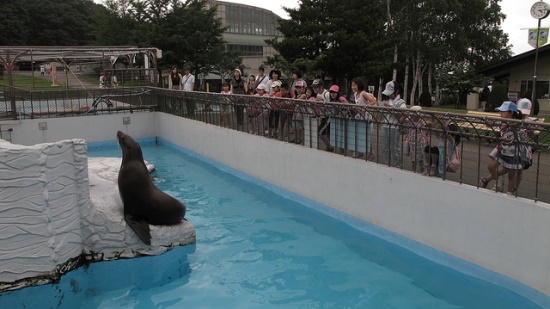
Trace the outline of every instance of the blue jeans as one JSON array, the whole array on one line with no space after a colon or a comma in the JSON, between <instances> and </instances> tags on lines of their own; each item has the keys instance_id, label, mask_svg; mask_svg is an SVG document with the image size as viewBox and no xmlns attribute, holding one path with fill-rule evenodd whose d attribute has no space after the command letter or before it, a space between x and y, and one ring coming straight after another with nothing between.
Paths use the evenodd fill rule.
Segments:
<instances>
[{"instance_id":1,"label":"blue jeans","mask_svg":"<svg viewBox=\"0 0 550 309\"><path fill-rule=\"evenodd\" d=\"M384 164L395 166L401 168L402 165L399 144L400 134L398 126L394 126L390 127L384 125L381 132L382 148L382 155L384 159Z\"/></svg>"}]
</instances>

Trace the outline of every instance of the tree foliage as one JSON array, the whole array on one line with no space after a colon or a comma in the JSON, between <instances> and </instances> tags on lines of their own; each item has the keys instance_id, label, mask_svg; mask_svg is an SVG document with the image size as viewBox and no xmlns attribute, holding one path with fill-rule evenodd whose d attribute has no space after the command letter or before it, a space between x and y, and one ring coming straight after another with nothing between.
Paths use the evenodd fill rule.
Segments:
<instances>
[{"instance_id":1,"label":"tree foliage","mask_svg":"<svg viewBox=\"0 0 550 309\"><path fill-rule=\"evenodd\" d=\"M364 76L369 84L393 79L393 69L397 72L396 80L411 84L409 91L433 95L432 83L464 93L469 92L465 88L471 85L464 80L472 76L474 69L510 56L507 37L499 27L503 17L500 8L500 0L373 0L368 2L347 0L302 0L298 9L285 9L290 15L290 20L280 20L279 28L285 37L268 41L291 65L300 58L315 62L313 68L321 71L333 78ZM450 85L443 74L434 74L450 64L460 64L463 74L456 85ZM428 85L428 91L423 90Z\"/></svg>"},{"instance_id":2,"label":"tree foliage","mask_svg":"<svg viewBox=\"0 0 550 309\"><path fill-rule=\"evenodd\" d=\"M499 83L494 83L492 86L491 92L488 97L487 102L485 107L485 111L492 112L494 112L496 108L500 106L504 101L508 101L508 99L507 88L503 85Z\"/></svg>"},{"instance_id":3,"label":"tree foliage","mask_svg":"<svg viewBox=\"0 0 550 309\"><path fill-rule=\"evenodd\" d=\"M0 7L0 14L3 18L0 24L0 45L46 45L50 46L89 45L94 41L94 29L98 26L97 13L102 6L95 3L91 0L67 0L63 1L49 0L20 0L16 1L4 1Z\"/></svg>"},{"instance_id":4,"label":"tree foliage","mask_svg":"<svg viewBox=\"0 0 550 309\"><path fill-rule=\"evenodd\" d=\"M384 17L382 1L371 1L367 6L363 1L345 0L302 0L299 9L284 9L290 14L290 20L279 20L279 29L284 36L281 40L275 39L267 41L291 64L298 62L307 63L307 61L314 61L312 69L321 71L334 78L351 78L361 75L378 75L378 67L368 64L377 62L384 50ZM389 67L390 63L385 63L385 67Z\"/></svg>"},{"instance_id":5,"label":"tree foliage","mask_svg":"<svg viewBox=\"0 0 550 309\"><path fill-rule=\"evenodd\" d=\"M420 106L427 107L431 107L432 105L432 100L431 96L428 92L424 92L420 95L419 104L420 102Z\"/></svg>"},{"instance_id":6,"label":"tree foliage","mask_svg":"<svg viewBox=\"0 0 550 309\"><path fill-rule=\"evenodd\" d=\"M215 67L219 67L218 62L225 63L229 61L238 66L243 60L235 54L226 52L222 35L225 30L215 13L216 7L206 8L206 0L188 0L184 2L176 0L106 0L103 5L95 3L91 0L66 0L62 1L52 0L19 0L0 5L0 14L6 17L0 25L0 45L42 45L46 46L109 45L134 45L140 47L156 47L163 50L164 58L159 60L159 67L164 68L176 65L181 68L185 65L191 65L196 73L208 73Z\"/></svg>"}]
</instances>

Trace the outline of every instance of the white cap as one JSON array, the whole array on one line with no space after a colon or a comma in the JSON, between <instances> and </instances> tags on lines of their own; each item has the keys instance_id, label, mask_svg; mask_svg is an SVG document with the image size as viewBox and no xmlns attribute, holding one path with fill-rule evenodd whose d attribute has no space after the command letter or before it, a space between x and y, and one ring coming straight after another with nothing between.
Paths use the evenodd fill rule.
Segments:
<instances>
[{"instance_id":1,"label":"white cap","mask_svg":"<svg viewBox=\"0 0 550 309\"><path fill-rule=\"evenodd\" d=\"M516 102L517 107L522 113L522 115L530 115L532 107L532 104L530 100L526 98L522 98Z\"/></svg>"}]
</instances>

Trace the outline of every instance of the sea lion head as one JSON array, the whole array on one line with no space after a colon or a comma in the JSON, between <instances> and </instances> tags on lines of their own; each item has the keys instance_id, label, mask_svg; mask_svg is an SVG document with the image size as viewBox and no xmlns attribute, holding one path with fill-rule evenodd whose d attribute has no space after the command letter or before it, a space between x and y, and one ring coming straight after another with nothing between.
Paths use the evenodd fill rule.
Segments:
<instances>
[{"instance_id":1,"label":"sea lion head","mask_svg":"<svg viewBox=\"0 0 550 309\"><path fill-rule=\"evenodd\" d=\"M133 160L139 160L143 161L142 151L140 146L131 136L124 133L118 130L117 134L117 138L123 154L123 162Z\"/></svg>"}]
</instances>

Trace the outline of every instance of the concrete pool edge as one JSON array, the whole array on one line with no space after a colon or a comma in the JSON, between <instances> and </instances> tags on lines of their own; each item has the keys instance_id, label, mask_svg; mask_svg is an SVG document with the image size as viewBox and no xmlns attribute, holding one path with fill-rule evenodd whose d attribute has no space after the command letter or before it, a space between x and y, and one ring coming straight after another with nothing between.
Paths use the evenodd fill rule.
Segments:
<instances>
[{"instance_id":1,"label":"concrete pool edge","mask_svg":"<svg viewBox=\"0 0 550 309\"><path fill-rule=\"evenodd\" d=\"M237 170L217 161L208 158L188 149L182 147L162 138L156 138L158 144L168 147L204 162L242 179L259 185L277 194L300 203L309 208L313 209L345 223L359 230L380 238L404 248L418 255L445 266L465 274L478 278L505 288L529 299L543 307L550 307L550 296L545 294L538 290L514 279L442 251L360 219L287 190L258 178Z\"/></svg>"}]
</instances>

